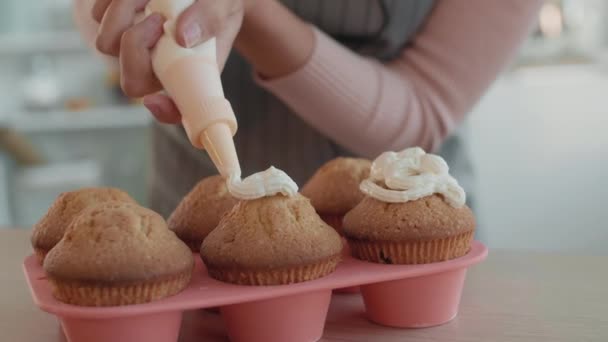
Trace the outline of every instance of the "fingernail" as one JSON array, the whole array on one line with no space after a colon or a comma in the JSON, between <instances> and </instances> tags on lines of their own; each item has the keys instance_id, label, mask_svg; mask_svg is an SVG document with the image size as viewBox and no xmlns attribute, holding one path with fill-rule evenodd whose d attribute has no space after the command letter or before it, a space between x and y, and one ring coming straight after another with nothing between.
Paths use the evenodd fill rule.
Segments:
<instances>
[{"instance_id":1,"label":"fingernail","mask_svg":"<svg viewBox=\"0 0 608 342\"><path fill-rule=\"evenodd\" d=\"M144 105L152 114L156 116L160 114L161 112L161 107L156 103L150 101L146 101L144 98Z\"/></svg>"},{"instance_id":2,"label":"fingernail","mask_svg":"<svg viewBox=\"0 0 608 342\"><path fill-rule=\"evenodd\" d=\"M200 26L195 23L190 23L185 28L183 36L185 44L187 48L190 48L198 44L201 38L202 32Z\"/></svg>"}]
</instances>

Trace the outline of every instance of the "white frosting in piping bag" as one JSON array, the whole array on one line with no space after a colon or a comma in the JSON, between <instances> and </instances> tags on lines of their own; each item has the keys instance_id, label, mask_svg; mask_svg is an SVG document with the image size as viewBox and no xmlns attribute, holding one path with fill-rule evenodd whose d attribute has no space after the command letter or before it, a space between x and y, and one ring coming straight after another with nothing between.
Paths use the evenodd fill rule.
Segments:
<instances>
[{"instance_id":1,"label":"white frosting in piping bag","mask_svg":"<svg viewBox=\"0 0 608 342\"><path fill-rule=\"evenodd\" d=\"M446 162L439 156L425 153L421 148L416 147L397 152L385 152L375 159L371 168L370 177L360 184L361 191L370 196L384 202L394 203L412 201L437 193L443 195L448 204L454 207L462 207L466 200L466 194L455 179L449 173L449 168Z\"/></svg>"},{"instance_id":2,"label":"white frosting in piping bag","mask_svg":"<svg viewBox=\"0 0 608 342\"><path fill-rule=\"evenodd\" d=\"M283 171L272 166L266 170L253 174L241 180L240 175L231 176L227 181L227 187L232 196L239 199L247 200L251 200L264 197L273 196L280 193L285 196L293 196L297 194L298 190L297 184Z\"/></svg>"}]
</instances>

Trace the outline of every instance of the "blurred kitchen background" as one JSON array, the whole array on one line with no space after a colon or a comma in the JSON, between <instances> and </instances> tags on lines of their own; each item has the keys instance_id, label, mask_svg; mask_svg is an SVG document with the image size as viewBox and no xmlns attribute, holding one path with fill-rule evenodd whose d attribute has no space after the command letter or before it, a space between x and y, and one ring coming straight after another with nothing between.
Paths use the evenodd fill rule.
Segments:
<instances>
[{"instance_id":1,"label":"blurred kitchen background","mask_svg":"<svg viewBox=\"0 0 608 342\"><path fill-rule=\"evenodd\" d=\"M608 254L608 209L604 205L608 197L608 0L563 0L546 2L540 14L537 27L522 49L517 60L501 77L476 108L470 118L470 146L476 167L478 215L482 226L480 238L493 247L557 250L591 253ZM141 105L124 97L120 91L118 77L107 62L92 53L73 26L71 0L40 0L36 1L2 0L0 4L0 227L29 227L40 217L58 193L82 186L106 185L121 187L145 205L151 117Z\"/></svg>"}]
</instances>

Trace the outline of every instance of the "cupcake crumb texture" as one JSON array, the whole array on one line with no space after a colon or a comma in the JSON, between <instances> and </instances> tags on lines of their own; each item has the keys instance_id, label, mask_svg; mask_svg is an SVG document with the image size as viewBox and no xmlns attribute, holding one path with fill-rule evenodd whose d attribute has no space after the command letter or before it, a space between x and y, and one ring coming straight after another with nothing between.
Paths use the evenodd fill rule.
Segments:
<instances>
[{"instance_id":1,"label":"cupcake crumb texture","mask_svg":"<svg viewBox=\"0 0 608 342\"><path fill-rule=\"evenodd\" d=\"M363 159L340 157L328 162L321 167L311 178L305 185L302 190L302 194L310 199L313 206L319 213L326 214L334 214L343 215L359 203L363 199L364 195L359 189L359 184L370 175L371 161Z\"/></svg>"},{"instance_id":2,"label":"cupcake crumb texture","mask_svg":"<svg viewBox=\"0 0 608 342\"><path fill-rule=\"evenodd\" d=\"M238 201L228 191L225 180L220 175L215 175L202 180L185 196L171 215L168 220L168 225L170 229L176 233L178 237L198 251L203 240L212 230L216 228L221 218L235 206Z\"/></svg>"},{"instance_id":3,"label":"cupcake crumb texture","mask_svg":"<svg viewBox=\"0 0 608 342\"><path fill-rule=\"evenodd\" d=\"M204 241L201 250L201 255L206 263L221 268L270 269L304 265L324 260L339 254L342 249L342 241L338 234L320 219L308 199L298 194L292 197L278 196L261 198L256 200L239 202L222 220L219 225Z\"/></svg>"},{"instance_id":4,"label":"cupcake crumb texture","mask_svg":"<svg viewBox=\"0 0 608 342\"><path fill-rule=\"evenodd\" d=\"M439 195L431 195L418 200L404 203L388 203L377 200L371 197L367 197L357 206L344 217L344 232L349 237L361 240L384 241L399 241L439 239L475 230L475 219L471 210L467 207L455 208L451 206Z\"/></svg>"},{"instance_id":5,"label":"cupcake crumb texture","mask_svg":"<svg viewBox=\"0 0 608 342\"><path fill-rule=\"evenodd\" d=\"M72 223L66 232L64 237L48 254L44 262L44 269L51 277L65 281L82 281L95 283L112 284L128 283L174 276L191 270L193 266L193 259L190 249L168 229L162 217L155 212L132 203L116 202L106 202L87 208Z\"/></svg>"},{"instance_id":6,"label":"cupcake crumb texture","mask_svg":"<svg viewBox=\"0 0 608 342\"><path fill-rule=\"evenodd\" d=\"M62 238L66 229L75 218L87 207L100 203L111 201L115 201L135 204L136 202L125 192L119 189L113 188L84 188L79 190L62 193L55 201L41 220L34 226L34 230L31 239L32 244L35 249L47 251L54 247Z\"/></svg>"}]
</instances>

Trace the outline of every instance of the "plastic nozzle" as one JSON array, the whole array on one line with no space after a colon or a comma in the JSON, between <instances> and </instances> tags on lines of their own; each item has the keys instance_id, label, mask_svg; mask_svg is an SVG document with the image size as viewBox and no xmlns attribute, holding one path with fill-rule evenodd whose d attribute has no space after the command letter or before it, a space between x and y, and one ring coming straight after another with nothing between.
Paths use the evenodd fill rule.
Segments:
<instances>
[{"instance_id":1,"label":"plastic nozzle","mask_svg":"<svg viewBox=\"0 0 608 342\"><path fill-rule=\"evenodd\" d=\"M232 176L241 177L241 171L240 166L232 136L230 127L226 124L221 122L212 125L205 130L203 132L200 137L201 144L203 145L209 156L220 173L224 178L228 178Z\"/></svg>"}]
</instances>

